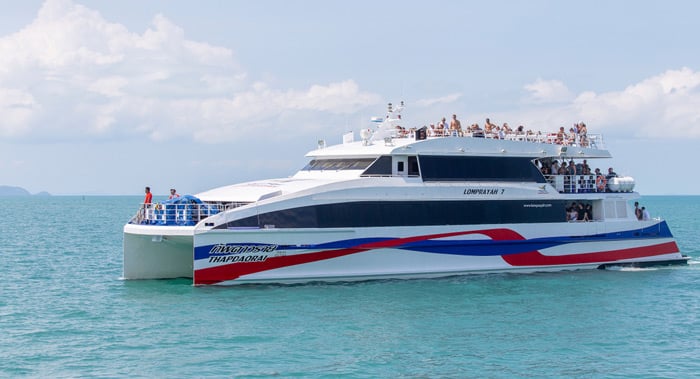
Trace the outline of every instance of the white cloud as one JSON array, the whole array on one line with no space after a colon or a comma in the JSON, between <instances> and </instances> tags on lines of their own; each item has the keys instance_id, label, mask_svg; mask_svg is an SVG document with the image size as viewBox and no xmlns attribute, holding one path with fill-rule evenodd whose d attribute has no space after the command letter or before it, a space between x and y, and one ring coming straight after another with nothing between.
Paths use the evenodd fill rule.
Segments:
<instances>
[{"instance_id":1,"label":"white cloud","mask_svg":"<svg viewBox=\"0 0 700 379\"><path fill-rule=\"evenodd\" d=\"M687 68L676 70L670 70L629 86L622 90L599 93L588 91L583 92L563 103L545 103L545 98L555 99L559 97L546 95L557 93L556 88L566 89L562 82L537 80L535 83L526 85L525 89L534 93L533 98L542 100L537 107L530 106L528 110L523 112L516 112L508 117L519 118L532 125L567 126L582 120L586 122L590 131L596 133L603 132L637 137L696 138L700 137L700 73Z\"/></svg>"},{"instance_id":2,"label":"white cloud","mask_svg":"<svg viewBox=\"0 0 700 379\"><path fill-rule=\"evenodd\" d=\"M459 99L463 95L460 93L453 93L448 95L436 98L422 99L415 101L415 105L422 107L428 107L433 106L437 104L446 104L453 103Z\"/></svg>"},{"instance_id":3,"label":"white cloud","mask_svg":"<svg viewBox=\"0 0 700 379\"><path fill-rule=\"evenodd\" d=\"M252 83L230 49L186 39L185 31L162 15L155 16L150 27L142 34L130 32L124 25L107 21L97 12L67 0L47 0L31 23L17 32L0 38L0 126L0 136L23 138L39 135L43 138L78 139L87 136L145 136L157 140L184 136L205 141L240 138L246 134L235 132L249 124L267 120L275 129L279 123L276 118L286 112L320 111L338 114L345 114L381 101L377 95L361 91L357 83L351 80L312 86L306 89L274 89L262 82Z\"/></svg>"},{"instance_id":4,"label":"white cloud","mask_svg":"<svg viewBox=\"0 0 700 379\"><path fill-rule=\"evenodd\" d=\"M566 85L560 81L554 80L548 80L538 79L533 83L529 84L524 87L529 93L529 97L525 101L536 103L553 103L570 101L573 97L573 95Z\"/></svg>"}]
</instances>

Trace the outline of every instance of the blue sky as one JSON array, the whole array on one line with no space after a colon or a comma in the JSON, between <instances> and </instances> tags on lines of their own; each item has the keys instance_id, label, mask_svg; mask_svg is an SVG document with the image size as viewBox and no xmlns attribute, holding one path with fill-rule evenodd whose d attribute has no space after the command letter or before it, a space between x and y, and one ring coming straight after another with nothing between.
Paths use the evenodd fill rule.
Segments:
<instances>
[{"instance_id":1,"label":"blue sky","mask_svg":"<svg viewBox=\"0 0 700 379\"><path fill-rule=\"evenodd\" d=\"M591 133L602 133L614 159L595 165L635 177L641 194L700 194L698 176L688 172L700 134L700 83L697 16L700 2L595 1L581 2L543 1L435 1L429 2L377 1L84 1L50 0L46 1L1 1L0 26L0 185L20 185L31 192L48 191L54 194L141 194L143 186L150 185L158 196L174 186L183 194L241 181L289 175L305 164L304 154L315 147L319 138L338 143L343 132L369 126L369 117L383 115L386 102L406 101L404 119L417 127L456 113L464 123L482 122L487 116L497 123L524 124L528 129L551 130L585 120Z\"/></svg>"}]
</instances>

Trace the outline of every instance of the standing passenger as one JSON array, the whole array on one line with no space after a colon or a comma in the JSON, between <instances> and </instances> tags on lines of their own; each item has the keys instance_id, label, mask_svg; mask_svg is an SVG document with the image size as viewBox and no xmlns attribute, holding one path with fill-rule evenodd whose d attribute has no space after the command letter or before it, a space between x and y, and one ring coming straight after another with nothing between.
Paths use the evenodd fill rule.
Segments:
<instances>
[{"instance_id":1,"label":"standing passenger","mask_svg":"<svg viewBox=\"0 0 700 379\"><path fill-rule=\"evenodd\" d=\"M152 194L149 186L146 186L145 189L145 193L144 204L146 204L150 205L152 202Z\"/></svg>"},{"instance_id":2,"label":"standing passenger","mask_svg":"<svg viewBox=\"0 0 700 379\"><path fill-rule=\"evenodd\" d=\"M635 208L634 212L636 217L638 220L642 220L643 218L642 208L641 210L639 207L639 203L637 202L634 203Z\"/></svg>"},{"instance_id":3,"label":"standing passenger","mask_svg":"<svg viewBox=\"0 0 700 379\"><path fill-rule=\"evenodd\" d=\"M453 114L452 119L450 123L450 131L453 132L457 132L457 136L461 134L461 124L460 122L457 118L456 114Z\"/></svg>"}]
</instances>

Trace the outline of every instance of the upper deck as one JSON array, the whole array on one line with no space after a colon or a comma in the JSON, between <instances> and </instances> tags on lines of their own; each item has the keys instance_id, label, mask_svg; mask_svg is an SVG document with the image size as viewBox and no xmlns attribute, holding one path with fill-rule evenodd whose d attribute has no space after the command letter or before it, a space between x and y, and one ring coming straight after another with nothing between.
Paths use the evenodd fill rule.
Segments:
<instances>
[{"instance_id":1,"label":"upper deck","mask_svg":"<svg viewBox=\"0 0 700 379\"><path fill-rule=\"evenodd\" d=\"M361 130L359 134L360 140L355 140L355 135L352 131L343 135L341 144L326 146L326 141L320 140L317 149L310 152L305 156L316 159L369 158L385 155L442 155L473 156L503 156L541 158L552 157L572 159L597 158L611 158L610 153L606 150L602 134L589 134L584 125L580 132L572 131L567 134L562 126L556 131L539 131L525 130L521 127L515 131L509 130L504 123L504 130L497 126L484 131L475 124L464 130L460 127L452 129L436 129L434 125L419 127L404 128L400 113L403 108L403 102L401 107L393 108L390 103L386 118L375 118L376 127Z\"/></svg>"},{"instance_id":2,"label":"upper deck","mask_svg":"<svg viewBox=\"0 0 700 379\"><path fill-rule=\"evenodd\" d=\"M592 158L611 158L609 151L604 149L603 139L602 135L593 135L587 136L587 142L584 146L577 139L570 143L559 143L548 134L516 135L508 135L504 140L495 135L474 135L469 133L461 136L440 136L417 138L415 133L409 133L402 135L398 133L378 140L369 140L355 141L351 138L346 137L344 143L326 147L324 143L319 143L319 148L306 154L306 157L327 159L338 158L368 158L383 155L451 155L474 156L512 156L538 158L551 157L583 159Z\"/></svg>"}]
</instances>

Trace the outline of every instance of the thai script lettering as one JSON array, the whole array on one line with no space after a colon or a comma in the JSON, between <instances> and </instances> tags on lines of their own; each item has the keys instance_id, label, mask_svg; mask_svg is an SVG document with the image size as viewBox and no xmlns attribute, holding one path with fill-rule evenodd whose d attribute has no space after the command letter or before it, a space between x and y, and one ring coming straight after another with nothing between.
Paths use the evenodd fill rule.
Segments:
<instances>
[{"instance_id":1,"label":"thai script lettering","mask_svg":"<svg viewBox=\"0 0 700 379\"><path fill-rule=\"evenodd\" d=\"M218 244L213 246L209 253L210 255L214 254L227 255L237 254L252 253L269 253L275 251L279 245L242 245Z\"/></svg>"}]
</instances>

